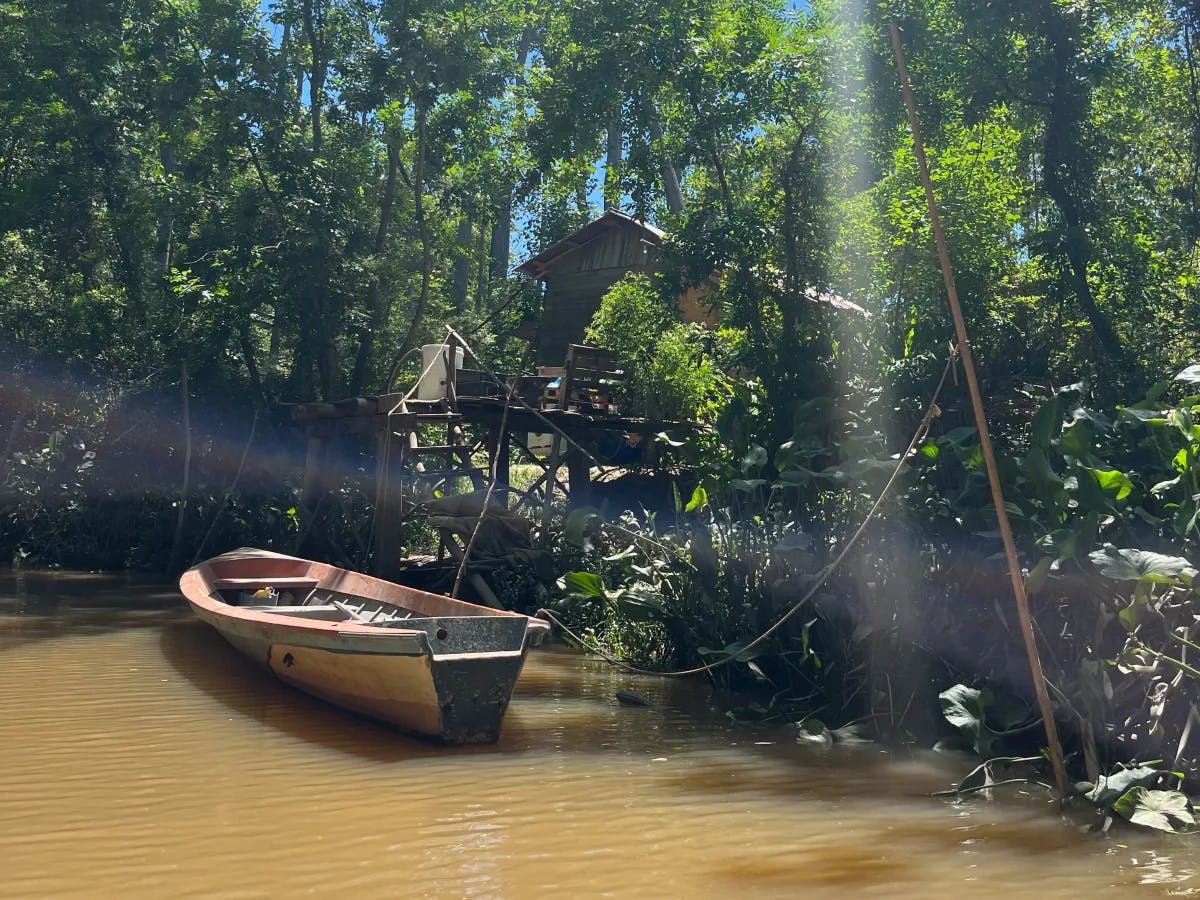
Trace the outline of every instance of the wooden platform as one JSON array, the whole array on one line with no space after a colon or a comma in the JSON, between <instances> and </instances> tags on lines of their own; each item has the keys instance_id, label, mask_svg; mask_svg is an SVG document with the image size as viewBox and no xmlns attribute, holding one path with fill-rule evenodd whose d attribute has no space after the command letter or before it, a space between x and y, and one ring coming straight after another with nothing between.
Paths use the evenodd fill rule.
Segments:
<instances>
[{"instance_id":1,"label":"wooden platform","mask_svg":"<svg viewBox=\"0 0 1200 900\"><path fill-rule=\"evenodd\" d=\"M487 476L494 470L496 499L515 508L540 505L547 522L554 492L563 492L572 504L588 503L593 467L630 464L631 460L608 459L602 445L618 443L624 435L626 456L636 445L636 466L655 467L660 447L653 437L663 431L680 441L698 430L695 423L653 420L570 408L568 393L559 395L553 408L542 408L546 385L556 376L493 376L470 370L458 370L446 385L444 398L420 401L401 393L349 398L335 402L293 404L290 411L294 421L304 427L308 438L302 504L314 510L324 494L336 487L326 479L326 462L331 445L343 437L373 435L376 440L376 506L372 531L377 575L389 578L398 562L400 525L414 505L405 499L404 482L470 479L475 490L485 486ZM515 493L510 486L509 462L514 448L543 471L528 489ZM529 434L553 434L551 452L546 459L529 448ZM585 348L571 348L563 384L571 385L573 359L588 359ZM436 444L422 444L432 427L438 435ZM507 400L497 377L504 378L512 400ZM561 464L568 471L565 485L558 473ZM579 383L589 383L586 364Z\"/></svg>"}]
</instances>

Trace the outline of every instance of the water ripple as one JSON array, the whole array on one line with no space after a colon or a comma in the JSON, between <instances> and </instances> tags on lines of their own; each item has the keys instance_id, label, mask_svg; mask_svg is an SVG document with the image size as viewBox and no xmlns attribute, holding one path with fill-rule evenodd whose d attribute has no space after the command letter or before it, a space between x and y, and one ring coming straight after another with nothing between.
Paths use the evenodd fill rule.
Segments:
<instances>
[{"instance_id":1,"label":"water ripple","mask_svg":"<svg viewBox=\"0 0 1200 900\"><path fill-rule=\"evenodd\" d=\"M738 730L709 709L712 700L699 687L625 677L563 652L534 656L512 705L502 741L496 747L444 749L424 745L285 688L239 657L208 628L173 617L131 628L43 622L36 640L5 634L13 618L0 622L0 864L0 897L272 897L290 894L447 897L608 896L622 897L854 895L983 897L1037 892L1041 897L1179 892L1199 887L1197 848L1121 838L1126 846L1084 837L1055 818L1040 799L953 807L922 795L954 779L942 762L919 758L900 763L872 748L823 755L792 744L786 734ZM635 690L655 703L649 710L621 707L613 696L621 688Z\"/></svg>"}]
</instances>

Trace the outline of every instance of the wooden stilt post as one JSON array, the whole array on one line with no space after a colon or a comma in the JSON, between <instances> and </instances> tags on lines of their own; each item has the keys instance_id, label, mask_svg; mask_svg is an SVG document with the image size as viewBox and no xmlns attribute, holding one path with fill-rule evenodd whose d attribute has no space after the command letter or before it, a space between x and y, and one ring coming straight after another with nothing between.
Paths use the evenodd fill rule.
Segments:
<instances>
[{"instance_id":1,"label":"wooden stilt post","mask_svg":"<svg viewBox=\"0 0 1200 900\"><path fill-rule=\"evenodd\" d=\"M541 521L542 539L546 539L548 528L552 515L552 504L557 472L560 465L563 444L561 435L556 431L552 439L548 470L549 476L546 483L545 500ZM566 409L570 401L569 395L572 387L574 364L574 355L573 348L569 348L563 374L560 378L560 387L558 409ZM572 482L571 491L576 486Z\"/></svg>"},{"instance_id":2,"label":"wooden stilt post","mask_svg":"<svg viewBox=\"0 0 1200 900\"><path fill-rule=\"evenodd\" d=\"M324 469L326 443L324 438L313 433L311 427L307 439L305 465L302 486L302 505L307 509L311 510L318 504L326 482Z\"/></svg>"},{"instance_id":3,"label":"wooden stilt post","mask_svg":"<svg viewBox=\"0 0 1200 900\"><path fill-rule=\"evenodd\" d=\"M403 512L401 508L402 486L400 482L403 457L403 442L393 434L389 415L377 437L376 472L376 493L379 505L376 515L374 535L374 573L379 577L390 577L399 551L399 527Z\"/></svg>"},{"instance_id":4,"label":"wooden stilt post","mask_svg":"<svg viewBox=\"0 0 1200 900\"><path fill-rule=\"evenodd\" d=\"M552 506L557 473L561 459L561 436L555 432L552 439L551 450L548 460L548 465L541 524L542 532L544 540L552 515Z\"/></svg>"},{"instance_id":5,"label":"wooden stilt post","mask_svg":"<svg viewBox=\"0 0 1200 900\"><path fill-rule=\"evenodd\" d=\"M587 505L590 500L591 472L590 461L582 454L573 448L566 456L568 472L571 505Z\"/></svg>"},{"instance_id":6,"label":"wooden stilt post","mask_svg":"<svg viewBox=\"0 0 1200 900\"><path fill-rule=\"evenodd\" d=\"M1034 633L1018 555L1007 513L967 332L958 297L944 229L939 214L920 131L918 116L898 27L894 21L890 23L890 36L902 93L908 116L918 167L928 206L933 234L956 333L957 344L971 400L995 510L1007 560L1011 584L1036 696L1045 729L1054 777L1059 797L1065 797L1067 784L1063 755Z\"/></svg>"},{"instance_id":7,"label":"wooden stilt post","mask_svg":"<svg viewBox=\"0 0 1200 900\"><path fill-rule=\"evenodd\" d=\"M495 474L495 491L500 495L502 503L507 507L510 484L510 466L509 435L508 428L500 425L494 425L488 437L488 445L493 461L493 470Z\"/></svg>"}]
</instances>

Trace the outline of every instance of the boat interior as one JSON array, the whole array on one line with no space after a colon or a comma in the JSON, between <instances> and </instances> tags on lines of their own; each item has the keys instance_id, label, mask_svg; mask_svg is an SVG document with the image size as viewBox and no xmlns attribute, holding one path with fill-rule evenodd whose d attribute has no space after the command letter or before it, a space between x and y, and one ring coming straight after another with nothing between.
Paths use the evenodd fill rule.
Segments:
<instances>
[{"instance_id":1,"label":"boat interior","mask_svg":"<svg viewBox=\"0 0 1200 900\"><path fill-rule=\"evenodd\" d=\"M295 578L278 578L270 580L222 579L214 584L216 596L231 606L290 617L328 621L356 621L365 624L384 625L413 618L413 612L391 604L321 587L315 579Z\"/></svg>"},{"instance_id":2,"label":"boat interior","mask_svg":"<svg viewBox=\"0 0 1200 900\"><path fill-rule=\"evenodd\" d=\"M393 604L322 587L314 578L285 578L267 579L218 579L210 583L214 596L230 606L289 618L338 622L350 622L383 629L391 628L427 632L435 655L471 653L492 650L519 651L523 645L529 621L526 617L510 615L427 616Z\"/></svg>"}]
</instances>

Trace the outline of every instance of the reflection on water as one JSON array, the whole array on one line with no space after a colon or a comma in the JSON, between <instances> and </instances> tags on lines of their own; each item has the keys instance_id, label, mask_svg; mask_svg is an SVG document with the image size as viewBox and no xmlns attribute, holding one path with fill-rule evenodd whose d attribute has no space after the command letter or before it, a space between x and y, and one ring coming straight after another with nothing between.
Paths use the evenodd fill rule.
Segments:
<instances>
[{"instance_id":1,"label":"reflection on water","mask_svg":"<svg viewBox=\"0 0 1200 900\"><path fill-rule=\"evenodd\" d=\"M0 896L278 896L303 893L440 897L613 896L619 897L744 896L1051 896L1200 893L1200 846L1185 839L1087 837L1059 819L1040 795L958 805L926 797L961 771L932 756L898 759L870 745L823 752L797 746L784 733L735 727L715 712L701 686L629 677L564 652L535 652L518 687L499 746L441 749L412 740L283 687L236 655L211 629L191 621L171 587L95 576L0 576ZM612 696L624 687L652 699L652 708L621 707Z\"/></svg>"}]
</instances>

